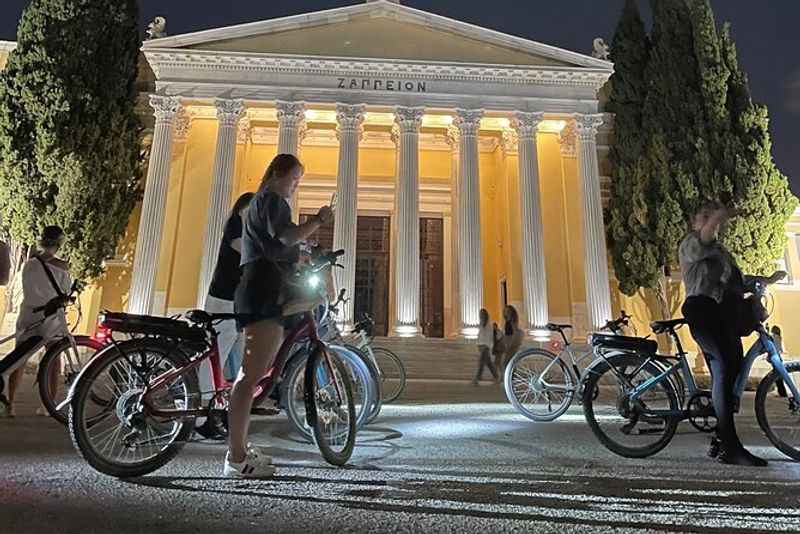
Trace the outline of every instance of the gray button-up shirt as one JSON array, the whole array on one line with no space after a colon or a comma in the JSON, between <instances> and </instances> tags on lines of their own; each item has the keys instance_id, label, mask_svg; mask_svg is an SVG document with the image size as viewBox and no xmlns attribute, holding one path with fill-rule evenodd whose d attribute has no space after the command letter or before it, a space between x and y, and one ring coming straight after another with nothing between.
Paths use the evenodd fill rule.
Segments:
<instances>
[{"instance_id":1,"label":"gray button-up shirt","mask_svg":"<svg viewBox=\"0 0 800 534\"><path fill-rule=\"evenodd\" d=\"M703 243L698 232L691 232L681 242L679 250L679 259L686 291L686 297L699 296L709 297L721 304L724 294L733 277L741 277L740 273L733 257L727 249L716 240L707 244Z\"/></svg>"}]
</instances>

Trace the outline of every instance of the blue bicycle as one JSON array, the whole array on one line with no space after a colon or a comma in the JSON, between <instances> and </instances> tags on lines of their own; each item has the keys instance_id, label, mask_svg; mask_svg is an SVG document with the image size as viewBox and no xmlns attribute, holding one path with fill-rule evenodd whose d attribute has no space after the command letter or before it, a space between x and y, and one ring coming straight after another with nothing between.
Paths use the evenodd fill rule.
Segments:
<instances>
[{"instance_id":1,"label":"blue bicycle","mask_svg":"<svg viewBox=\"0 0 800 534\"><path fill-rule=\"evenodd\" d=\"M588 369L583 396L583 410L590 428L603 445L616 454L627 457L640 458L650 456L662 450L673 438L680 421L693 418L713 416L713 408L705 403L694 405L690 402L684 407L672 376L686 371L687 367L681 363L685 356L676 332L686 322L683 318L667 321L655 321L651 326L656 334L668 333L677 343L678 357L657 356L655 343L642 342L621 354L611 335L599 337L595 340L596 352L599 356ZM760 324L756 331L758 338L746 353L735 388L735 396L740 399L745 389L752 366L758 358L765 355L773 370L760 381L755 398L755 411L759 425L772 444L784 454L796 460L800 460L800 392L797 385L800 381L800 362L783 362L772 337ZM756 288L756 295L763 297L766 287L760 284Z\"/></svg>"}]
</instances>

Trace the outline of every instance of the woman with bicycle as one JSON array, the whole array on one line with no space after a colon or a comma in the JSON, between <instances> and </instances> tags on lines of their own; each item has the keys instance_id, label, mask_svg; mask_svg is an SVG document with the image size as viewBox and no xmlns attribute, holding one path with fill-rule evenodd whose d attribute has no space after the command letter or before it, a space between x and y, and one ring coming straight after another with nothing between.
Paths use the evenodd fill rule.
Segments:
<instances>
[{"instance_id":1,"label":"woman with bicycle","mask_svg":"<svg viewBox=\"0 0 800 534\"><path fill-rule=\"evenodd\" d=\"M325 206L304 224L294 225L289 203L304 173L304 166L294 155L280 154L273 159L266 171L260 189L253 198L244 218L241 253L242 277L235 293L235 311L241 315L240 324L244 329L245 347L242 366L232 388L229 407L229 448L224 465L224 475L232 477L263 478L272 476L275 470L270 459L257 448L247 444L250 415L255 388L274 359L284 338L284 327L282 321L282 306L287 274L291 272L299 258L299 243L310 236L333 217L331 206Z\"/></svg>"},{"instance_id":2,"label":"woman with bicycle","mask_svg":"<svg viewBox=\"0 0 800 534\"><path fill-rule=\"evenodd\" d=\"M39 241L40 251L25 263L22 270L22 281L23 297L16 325L17 338L15 343L19 345L32 338L38 336L45 340L47 349L55 342L69 333L63 308L49 316L42 324L35 328L30 328L45 317L43 311L34 311L37 307L42 307L56 297L70 292L72 282L69 272L69 264L56 256L65 241L65 234L59 226L46 226ZM4 416L15 417L14 401L16 392L24 374L24 364L10 375L8 397L9 405ZM49 384L53 387L57 383L59 368L54 364L50 369ZM49 415L45 408L41 407L37 409L37 415Z\"/></svg>"},{"instance_id":3,"label":"woman with bicycle","mask_svg":"<svg viewBox=\"0 0 800 534\"><path fill-rule=\"evenodd\" d=\"M679 249L679 256L686 292L686 298L682 310L690 328L693 337L705 355L712 378L712 400L717 418L717 441L712 441L711 456L717 456L721 463L754 466L766 466L768 462L755 456L745 449L736 432L734 421L735 406L734 389L743 358L740 323L742 319L743 304L747 286L758 278L743 275L730 252L719 240L720 229L727 221L730 215L726 208L718 204L709 203L701 207L696 213L692 222L692 230L683 240ZM769 284L780 280L786 273L778 272L763 281Z\"/></svg>"}]
</instances>

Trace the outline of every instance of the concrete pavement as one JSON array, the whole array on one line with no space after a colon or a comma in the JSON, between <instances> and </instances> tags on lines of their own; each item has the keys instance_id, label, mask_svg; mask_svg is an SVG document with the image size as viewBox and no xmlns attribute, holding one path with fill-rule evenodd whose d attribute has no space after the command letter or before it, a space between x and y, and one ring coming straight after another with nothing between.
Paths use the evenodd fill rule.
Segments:
<instances>
[{"instance_id":1,"label":"concrete pavement","mask_svg":"<svg viewBox=\"0 0 800 534\"><path fill-rule=\"evenodd\" d=\"M575 407L556 423L535 424L516 414L508 404L482 398L502 395L497 386L481 386L476 390L464 383L429 389L445 392L432 402L386 407L378 422L359 434L358 446L349 466L339 470L326 465L314 447L300 442L290 431L283 415L255 420L253 441L269 446L278 466L278 475L270 481L240 481L220 478L223 444L192 442L174 462L150 476L134 481L118 481L93 472L74 452L64 429L48 419L25 416L0 422L0 533L59 532L91 533L256 532L800 532L800 465L783 458L761 435L751 411L752 396L739 420L740 433L751 450L772 460L767 469L724 467L704 457L708 438L685 426L667 449L651 459L631 460L614 456L599 445ZM35 405L32 400L24 407L27 414ZM481 402L464 403L479 396Z\"/></svg>"}]
</instances>

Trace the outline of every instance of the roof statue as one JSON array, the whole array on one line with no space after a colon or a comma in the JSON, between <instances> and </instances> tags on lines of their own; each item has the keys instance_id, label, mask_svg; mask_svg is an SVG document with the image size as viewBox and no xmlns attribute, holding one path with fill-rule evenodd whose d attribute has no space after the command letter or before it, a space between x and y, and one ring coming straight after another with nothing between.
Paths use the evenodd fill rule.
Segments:
<instances>
[{"instance_id":1,"label":"roof statue","mask_svg":"<svg viewBox=\"0 0 800 534\"><path fill-rule=\"evenodd\" d=\"M601 59L606 61L610 59L610 47L605 42L603 38L598 37L593 40L593 50L591 54L593 58Z\"/></svg>"},{"instance_id":2,"label":"roof statue","mask_svg":"<svg viewBox=\"0 0 800 534\"><path fill-rule=\"evenodd\" d=\"M149 24L146 32L147 34L147 40L156 39L162 38L167 36L166 27L166 20L164 17L158 16Z\"/></svg>"}]
</instances>

